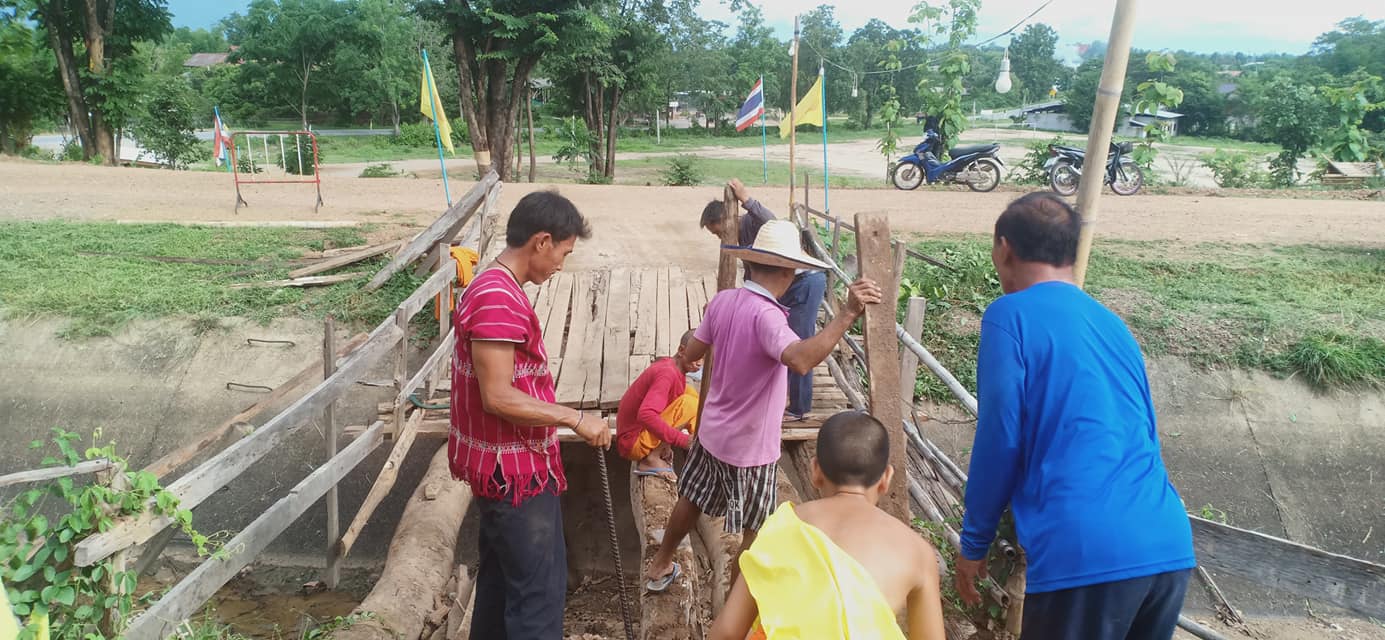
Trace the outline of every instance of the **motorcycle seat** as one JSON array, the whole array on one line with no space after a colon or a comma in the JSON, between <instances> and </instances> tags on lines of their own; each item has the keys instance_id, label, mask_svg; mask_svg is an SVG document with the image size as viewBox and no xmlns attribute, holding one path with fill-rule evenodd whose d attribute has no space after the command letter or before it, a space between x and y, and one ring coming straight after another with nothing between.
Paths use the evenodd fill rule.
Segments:
<instances>
[{"instance_id":1,"label":"motorcycle seat","mask_svg":"<svg viewBox=\"0 0 1385 640\"><path fill-rule=\"evenodd\" d=\"M989 144L967 145L954 147L949 150L949 156L955 159L967 155L982 153L989 153L998 150L1000 145L996 143Z\"/></svg>"}]
</instances>

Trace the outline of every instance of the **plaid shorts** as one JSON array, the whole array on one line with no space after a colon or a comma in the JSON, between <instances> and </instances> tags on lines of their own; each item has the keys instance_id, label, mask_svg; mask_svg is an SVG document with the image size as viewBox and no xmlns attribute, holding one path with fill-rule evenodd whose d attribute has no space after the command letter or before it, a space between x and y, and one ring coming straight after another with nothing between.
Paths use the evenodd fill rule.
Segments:
<instances>
[{"instance_id":1,"label":"plaid shorts","mask_svg":"<svg viewBox=\"0 0 1385 640\"><path fill-rule=\"evenodd\" d=\"M688 455L686 464L678 480L678 492L709 517L725 517L725 532L736 533L746 530L758 531L777 504L777 462L751 467L738 467L722 462L703 449L698 441L694 441Z\"/></svg>"}]
</instances>

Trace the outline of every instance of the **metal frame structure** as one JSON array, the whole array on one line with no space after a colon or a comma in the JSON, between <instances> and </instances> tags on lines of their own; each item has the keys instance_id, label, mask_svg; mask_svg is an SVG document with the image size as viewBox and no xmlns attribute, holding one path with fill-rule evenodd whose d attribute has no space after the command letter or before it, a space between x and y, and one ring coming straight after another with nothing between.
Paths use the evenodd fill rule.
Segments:
<instances>
[{"instance_id":1,"label":"metal frame structure","mask_svg":"<svg viewBox=\"0 0 1385 640\"><path fill-rule=\"evenodd\" d=\"M324 203L321 194L321 186L318 145L315 133L307 130L285 131L252 131L233 131L229 145L231 168L236 191L236 199L235 208L237 212L243 206L249 206L241 191L241 184L315 184L316 200L314 207L315 214ZM312 151L313 172L311 178L262 180L254 179L253 143L248 138L253 135L260 135L266 137L266 156L268 158L267 137L272 135L279 136L280 141L281 161L287 176L287 166L282 137L290 135L295 136L295 150L298 157L298 167L303 168L302 150L297 137L306 135L311 143ZM238 148L235 141L237 136L246 136L248 156L251 164L251 172L248 179L242 177L238 163Z\"/></svg>"}]
</instances>

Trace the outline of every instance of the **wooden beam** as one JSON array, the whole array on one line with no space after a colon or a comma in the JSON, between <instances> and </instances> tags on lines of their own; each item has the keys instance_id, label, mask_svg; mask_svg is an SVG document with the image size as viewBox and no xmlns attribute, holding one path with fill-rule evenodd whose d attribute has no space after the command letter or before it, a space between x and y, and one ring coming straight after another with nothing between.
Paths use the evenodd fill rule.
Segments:
<instances>
[{"instance_id":1,"label":"wooden beam","mask_svg":"<svg viewBox=\"0 0 1385 640\"><path fill-rule=\"evenodd\" d=\"M503 183L497 183L487 193L481 212L478 241L477 245L481 258L480 264L484 265L489 264L498 256L505 246L504 237L504 230L499 227L500 214L498 208L498 200ZM501 242L495 242L496 238L500 238Z\"/></svg>"},{"instance_id":2,"label":"wooden beam","mask_svg":"<svg viewBox=\"0 0 1385 640\"><path fill-rule=\"evenodd\" d=\"M455 204L409 242L385 267L380 270L364 288L366 292L374 291L382 286L397 273L432 249L440 242L450 240L448 233L455 234L483 203L491 186L496 185L499 179L497 174L492 171L485 176Z\"/></svg>"},{"instance_id":3,"label":"wooden beam","mask_svg":"<svg viewBox=\"0 0 1385 640\"><path fill-rule=\"evenodd\" d=\"M253 419L262 412L281 401L304 384L317 378L322 368L322 362L318 361L309 365L256 402L196 439L165 455L142 469L162 479L191 460L232 431L236 425L244 424ZM361 346L369 336L365 332L355 336L335 352L338 360Z\"/></svg>"},{"instance_id":4,"label":"wooden beam","mask_svg":"<svg viewBox=\"0 0 1385 640\"><path fill-rule=\"evenodd\" d=\"M643 269L638 272L639 291L637 305L637 312L634 319L635 333L631 351L632 355L640 355L651 356L655 355L657 324L656 314L657 290L657 271L652 269Z\"/></svg>"},{"instance_id":5,"label":"wooden beam","mask_svg":"<svg viewBox=\"0 0 1385 640\"><path fill-rule=\"evenodd\" d=\"M900 351L900 366L901 396L903 416L911 416L914 399L915 386L919 363L918 356L908 349ZM906 333L917 340L922 340L922 333L927 305L927 299L922 297L910 297L907 303L905 319L903 326Z\"/></svg>"},{"instance_id":6,"label":"wooden beam","mask_svg":"<svg viewBox=\"0 0 1385 640\"><path fill-rule=\"evenodd\" d=\"M422 420L425 411L415 410L402 428L395 426L398 434L386 462L377 476L361 506L343 535L335 551L337 559L345 558L374 512L388 495L398 477L399 470L415 440L418 427Z\"/></svg>"},{"instance_id":7,"label":"wooden beam","mask_svg":"<svg viewBox=\"0 0 1385 640\"><path fill-rule=\"evenodd\" d=\"M899 344L895 335L897 311L897 298L889 293L888 286L894 279L894 262L891 250L888 218L880 214L856 214L858 253L862 277L873 280L887 290L879 304L867 305L864 321L864 338L867 361L868 395L871 414L885 426L889 433L891 462L896 470L906 470L906 442L902 427L901 380L897 374L899 363ZM911 520L907 488L895 482L879 504L882 509L908 524Z\"/></svg>"},{"instance_id":8,"label":"wooden beam","mask_svg":"<svg viewBox=\"0 0 1385 640\"><path fill-rule=\"evenodd\" d=\"M455 330L449 330L443 340L425 361L421 368L403 385L395 399L396 405L402 405L408 402L408 397L422 385L434 369L440 365L442 361L452 355L456 339Z\"/></svg>"},{"instance_id":9,"label":"wooden beam","mask_svg":"<svg viewBox=\"0 0 1385 640\"><path fill-rule=\"evenodd\" d=\"M542 315L538 316L544 333L545 352L549 358L551 372L556 378L559 368L552 363L562 358L564 346L564 340L576 277L569 273L561 273L555 276L557 280L552 291L550 311L547 316Z\"/></svg>"},{"instance_id":10,"label":"wooden beam","mask_svg":"<svg viewBox=\"0 0 1385 640\"><path fill-rule=\"evenodd\" d=\"M594 286L593 273L583 272L577 275L571 306L571 317L563 357L563 361L555 382L555 393L557 403L575 407L580 406L585 388L585 378L588 372L584 367L587 360L585 350L588 345L587 335L589 331L600 331L600 327L592 327L592 312L594 304Z\"/></svg>"},{"instance_id":11,"label":"wooden beam","mask_svg":"<svg viewBox=\"0 0 1385 640\"><path fill-rule=\"evenodd\" d=\"M665 357L673 355L672 349L676 343L675 339L671 337L670 273L668 268L661 268L657 271L655 320L656 330L656 344L654 356L659 357Z\"/></svg>"},{"instance_id":12,"label":"wooden beam","mask_svg":"<svg viewBox=\"0 0 1385 640\"><path fill-rule=\"evenodd\" d=\"M617 407L631 380L629 369L631 334L630 302L631 272L625 269L615 269L611 273L608 289L608 301L604 331L603 358L601 374L599 406L604 409Z\"/></svg>"},{"instance_id":13,"label":"wooden beam","mask_svg":"<svg viewBox=\"0 0 1385 640\"><path fill-rule=\"evenodd\" d=\"M259 555L266 547L353 469L380 444L383 423L377 422L360 438L345 448L335 457L314 470L283 497L227 542L219 555L207 559L174 586L148 609L133 620L122 636L130 640L159 640L173 634L178 626L196 612L223 586Z\"/></svg>"},{"instance_id":14,"label":"wooden beam","mask_svg":"<svg viewBox=\"0 0 1385 640\"><path fill-rule=\"evenodd\" d=\"M100 473L112 469L115 465L110 460L102 459L84 461L72 466L51 467L18 472L0 476L0 488L16 485L56 479L73 476Z\"/></svg>"},{"instance_id":15,"label":"wooden beam","mask_svg":"<svg viewBox=\"0 0 1385 640\"><path fill-rule=\"evenodd\" d=\"M607 317L610 306L609 300L610 272L599 274L595 280L596 286L594 305L591 309L592 322L587 331L582 364L584 375L580 408L598 408L601 402L601 389L605 339L607 335ZM628 365L628 350L621 357L622 362ZM627 302L623 300L617 306L627 308Z\"/></svg>"},{"instance_id":16,"label":"wooden beam","mask_svg":"<svg viewBox=\"0 0 1385 640\"><path fill-rule=\"evenodd\" d=\"M192 509L250 468L266 454L278 447L285 434L319 415L327 404L346 392L399 341L402 334L390 318L374 330L364 344L343 361L335 373L249 435L230 446L168 486L167 490L179 499L179 508ZM78 566L89 566L122 549L145 542L174 522L171 518L146 511L138 515L121 518L107 531L87 538L75 546L74 561Z\"/></svg>"},{"instance_id":17,"label":"wooden beam","mask_svg":"<svg viewBox=\"0 0 1385 640\"><path fill-rule=\"evenodd\" d=\"M414 433L415 439L445 439L449 432L449 418L425 418L419 424ZM816 439L821 424L810 423L806 427L796 422L793 427L787 427L781 430L781 442L811 441ZM569 427L558 427L557 438L559 442L586 442ZM367 428L360 425L346 426L343 431L344 437L349 438L359 435ZM613 428L611 432L613 436L617 433ZM418 414L426 413L419 409Z\"/></svg>"},{"instance_id":18,"label":"wooden beam","mask_svg":"<svg viewBox=\"0 0 1385 640\"><path fill-rule=\"evenodd\" d=\"M1194 516L1189 516L1194 536L1194 545L1200 565L1238 576L1267 587L1330 604L1378 619L1385 619L1385 565L1378 564L1325 551L1270 535L1229 526Z\"/></svg>"},{"instance_id":19,"label":"wooden beam","mask_svg":"<svg viewBox=\"0 0 1385 640\"><path fill-rule=\"evenodd\" d=\"M405 241L392 241L385 243L379 244L356 251L339 255L289 272L287 277L292 279L315 275L353 264L393 251L397 251L405 246Z\"/></svg>"},{"instance_id":20,"label":"wooden beam","mask_svg":"<svg viewBox=\"0 0 1385 640\"><path fill-rule=\"evenodd\" d=\"M444 262L444 266L430 277L403 301L399 304L396 310L403 313L405 321L410 320L421 311L428 302L433 300L441 293L447 289L456 278L456 260L449 256Z\"/></svg>"},{"instance_id":21,"label":"wooden beam","mask_svg":"<svg viewBox=\"0 0 1385 640\"><path fill-rule=\"evenodd\" d=\"M253 288L275 288L321 286L335 284L357 279L365 275L365 272L352 272L348 273L326 276L316 276L300 278L231 284L228 288L233 290Z\"/></svg>"},{"instance_id":22,"label":"wooden beam","mask_svg":"<svg viewBox=\"0 0 1385 640\"><path fill-rule=\"evenodd\" d=\"M336 487L334 484L328 491L325 498L327 515L326 530L327 547L326 552L326 566L324 574L324 582L328 589L336 590L340 577L340 565L334 553L334 546L340 535L340 525L339 500ZM327 315L324 321L323 362L323 378L328 380L335 371L335 322L333 316ZM339 453L338 432L335 411L335 402L329 402L323 412L323 427L326 433L328 461Z\"/></svg>"}]
</instances>

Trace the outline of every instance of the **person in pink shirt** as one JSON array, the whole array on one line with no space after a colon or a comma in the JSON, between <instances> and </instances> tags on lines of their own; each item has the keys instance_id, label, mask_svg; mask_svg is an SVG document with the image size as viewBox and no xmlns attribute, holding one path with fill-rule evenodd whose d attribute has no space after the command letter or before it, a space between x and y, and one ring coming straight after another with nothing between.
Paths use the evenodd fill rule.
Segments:
<instances>
[{"instance_id":1,"label":"person in pink shirt","mask_svg":"<svg viewBox=\"0 0 1385 640\"><path fill-rule=\"evenodd\" d=\"M751 247L723 247L748 265L749 277L741 288L721 291L709 302L702 322L684 350L685 359L701 360L710 346L716 346L716 357L709 388L699 420L699 428L678 483L679 499L671 515L660 547L646 572L646 590L663 592L683 571L673 560L674 553L701 514L725 518L725 531L743 533L742 551L753 542L757 531L776 505L776 475L789 369L804 375L826 359L854 321L864 313L865 305L881 301L881 287L865 278L850 285L847 303L840 313L817 334L803 340L788 326L788 310L777 301L793 282L796 269L826 269L830 266L804 253L797 227L789 221L774 220L764 223Z\"/></svg>"}]
</instances>

